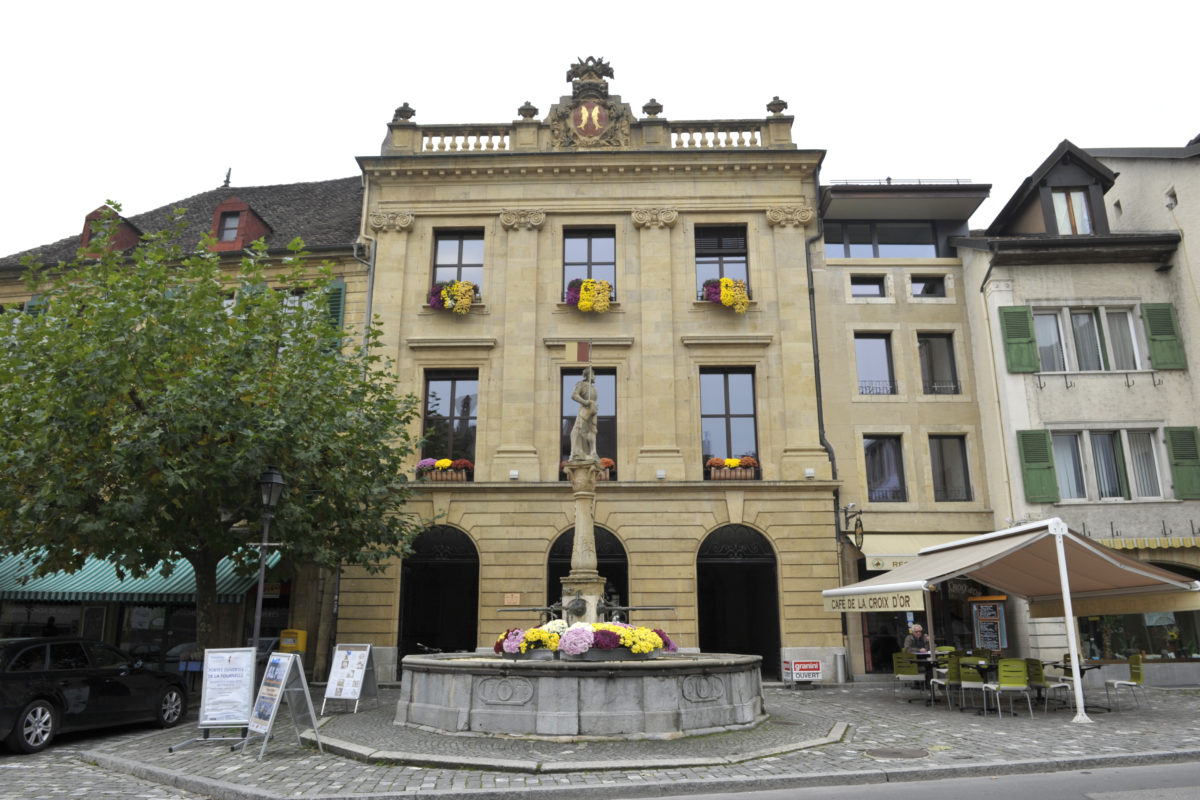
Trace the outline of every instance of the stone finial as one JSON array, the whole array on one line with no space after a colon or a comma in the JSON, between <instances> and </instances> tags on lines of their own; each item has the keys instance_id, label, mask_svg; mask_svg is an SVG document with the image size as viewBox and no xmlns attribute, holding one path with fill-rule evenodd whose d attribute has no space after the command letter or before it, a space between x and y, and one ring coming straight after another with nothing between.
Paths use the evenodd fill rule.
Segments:
<instances>
[{"instance_id":1,"label":"stone finial","mask_svg":"<svg viewBox=\"0 0 1200 800\"><path fill-rule=\"evenodd\" d=\"M651 100L642 107L643 112L650 118L656 118L663 110L663 106L652 97Z\"/></svg>"},{"instance_id":2,"label":"stone finial","mask_svg":"<svg viewBox=\"0 0 1200 800\"><path fill-rule=\"evenodd\" d=\"M538 209L503 209L498 217L503 228L507 230L523 229L532 230L540 229L544 223L546 218L545 211Z\"/></svg>"},{"instance_id":3,"label":"stone finial","mask_svg":"<svg viewBox=\"0 0 1200 800\"><path fill-rule=\"evenodd\" d=\"M662 208L635 208L632 212L632 220L636 228L672 228L678 218L678 211L674 208L664 207Z\"/></svg>"},{"instance_id":4,"label":"stone finial","mask_svg":"<svg viewBox=\"0 0 1200 800\"><path fill-rule=\"evenodd\" d=\"M774 115L778 116L781 115L784 110L788 108L788 103L782 100L776 95L771 102L767 104L766 108Z\"/></svg>"},{"instance_id":5,"label":"stone finial","mask_svg":"<svg viewBox=\"0 0 1200 800\"><path fill-rule=\"evenodd\" d=\"M527 99L522 106L517 110L520 117L527 120L532 119L538 114L538 109L530 103Z\"/></svg>"},{"instance_id":6,"label":"stone finial","mask_svg":"<svg viewBox=\"0 0 1200 800\"><path fill-rule=\"evenodd\" d=\"M404 102L402 106L399 107L395 110L392 122L394 123L407 122L415 115L415 109L411 108L407 102Z\"/></svg>"}]
</instances>

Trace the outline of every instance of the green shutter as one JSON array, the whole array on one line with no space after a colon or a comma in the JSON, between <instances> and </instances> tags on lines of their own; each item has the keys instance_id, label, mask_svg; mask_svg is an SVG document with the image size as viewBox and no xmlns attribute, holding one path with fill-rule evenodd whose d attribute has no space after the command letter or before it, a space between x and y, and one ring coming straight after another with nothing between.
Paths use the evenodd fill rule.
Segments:
<instances>
[{"instance_id":1,"label":"green shutter","mask_svg":"<svg viewBox=\"0 0 1200 800\"><path fill-rule=\"evenodd\" d=\"M1031 503L1044 503L1057 502L1059 498L1052 447L1051 433L1044 430L1017 431L1017 436L1026 500Z\"/></svg>"},{"instance_id":2,"label":"green shutter","mask_svg":"<svg viewBox=\"0 0 1200 800\"><path fill-rule=\"evenodd\" d=\"M1186 369L1187 365L1174 306L1170 303L1142 304L1142 317L1148 342L1152 367L1159 370L1178 369Z\"/></svg>"},{"instance_id":3,"label":"green shutter","mask_svg":"<svg viewBox=\"0 0 1200 800\"><path fill-rule=\"evenodd\" d=\"M1031 309L1027 306L1006 306L999 308L1000 325L1004 342L1006 359L1009 372L1018 373L1028 373L1040 371L1040 364Z\"/></svg>"},{"instance_id":4,"label":"green shutter","mask_svg":"<svg viewBox=\"0 0 1200 800\"><path fill-rule=\"evenodd\" d=\"M1200 500L1200 430L1196 427L1169 427L1165 429L1168 454L1176 499Z\"/></svg>"},{"instance_id":5,"label":"green shutter","mask_svg":"<svg viewBox=\"0 0 1200 800\"><path fill-rule=\"evenodd\" d=\"M345 281L339 278L330 284L327 297L327 311L330 324L340 330L343 326L346 286Z\"/></svg>"}]
</instances>

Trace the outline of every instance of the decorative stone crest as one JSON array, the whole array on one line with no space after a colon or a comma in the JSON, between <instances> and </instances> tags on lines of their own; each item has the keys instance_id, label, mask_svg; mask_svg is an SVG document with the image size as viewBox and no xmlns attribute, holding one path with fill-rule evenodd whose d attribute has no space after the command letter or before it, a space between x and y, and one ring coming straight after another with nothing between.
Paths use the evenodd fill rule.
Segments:
<instances>
[{"instance_id":1,"label":"decorative stone crest","mask_svg":"<svg viewBox=\"0 0 1200 800\"><path fill-rule=\"evenodd\" d=\"M724 695L724 687L720 678L713 675L689 675L683 679L681 690L684 698L689 701L695 703L713 702L721 699Z\"/></svg>"},{"instance_id":2,"label":"decorative stone crest","mask_svg":"<svg viewBox=\"0 0 1200 800\"><path fill-rule=\"evenodd\" d=\"M406 211L385 211L377 208L369 212L368 219L369 226L377 233L383 231L395 231L401 233L408 233L415 220L414 213Z\"/></svg>"},{"instance_id":3,"label":"decorative stone crest","mask_svg":"<svg viewBox=\"0 0 1200 800\"><path fill-rule=\"evenodd\" d=\"M632 220L635 226L639 228L672 228L678 218L678 213L675 208L664 207L660 208L635 208L632 212Z\"/></svg>"},{"instance_id":4,"label":"decorative stone crest","mask_svg":"<svg viewBox=\"0 0 1200 800\"><path fill-rule=\"evenodd\" d=\"M771 226L795 227L803 227L814 219L815 211L809 204L806 197L801 197L802 206L794 206L772 207L766 210L767 219Z\"/></svg>"},{"instance_id":5,"label":"decorative stone crest","mask_svg":"<svg viewBox=\"0 0 1200 800\"><path fill-rule=\"evenodd\" d=\"M546 215L544 211L539 209L503 209L499 216L500 223L506 230L523 229L532 230L541 228L545 221Z\"/></svg>"},{"instance_id":6,"label":"decorative stone crest","mask_svg":"<svg viewBox=\"0 0 1200 800\"><path fill-rule=\"evenodd\" d=\"M534 690L532 682L528 679L516 677L505 677L503 678L485 678L479 682L479 692L484 703L494 705L522 705L527 703L533 698Z\"/></svg>"},{"instance_id":7,"label":"decorative stone crest","mask_svg":"<svg viewBox=\"0 0 1200 800\"><path fill-rule=\"evenodd\" d=\"M580 60L568 70L567 79L572 85L572 103L556 107L548 119L551 131L551 142L556 148L628 147L630 143L630 115L625 106L610 99L606 77L613 77L613 70L603 59L590 57Z\"/></svg>"}]
</instances>

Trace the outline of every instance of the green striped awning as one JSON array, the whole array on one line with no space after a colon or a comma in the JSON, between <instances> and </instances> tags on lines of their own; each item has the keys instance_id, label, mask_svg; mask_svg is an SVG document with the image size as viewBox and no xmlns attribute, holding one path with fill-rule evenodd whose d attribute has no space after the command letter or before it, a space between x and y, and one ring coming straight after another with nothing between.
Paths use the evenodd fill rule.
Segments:
<instances>
[{"instance_id":1,"label":"green striped awning","mask_svg":"<svg viewBox=\"0 0 1200 800\"><path fill-rule=\"evenodd\" d=\"M81 569L73 573L58 572L52 575L20 581L33 572L33 565L24 555L6 557L0 563L0 600L165 603L169 602L184 603L195 601L195 577L191 564L183 559L177 561L169 577L164 577L159 570L152 570L146 577L119 579L112 563L91 556ZM257 573L246 576L235 574L231 561L222 558L217 571L217 590L219 603L239 603L249 589L257 583ZM268 567L276 566L281 557L277 551L267 556Z\"/></svg>"}]
</instances>

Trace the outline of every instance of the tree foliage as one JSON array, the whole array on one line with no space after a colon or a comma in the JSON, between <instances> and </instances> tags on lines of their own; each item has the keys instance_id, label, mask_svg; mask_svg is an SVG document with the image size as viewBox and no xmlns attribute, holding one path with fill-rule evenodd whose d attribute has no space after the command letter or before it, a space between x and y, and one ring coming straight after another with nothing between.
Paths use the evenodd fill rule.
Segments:
<instances>
[{"instance_id":1,"label":"tree foliage","mask_svg":"<svg viewBox=\"0 0 1200 800\"><path fill-rule=\"evenodd\" d=\"M75 261L50 268L28 263L27 288L39 298L22 313L0 313L0 417L6 424L0 443L0 552L24 554L36 563L36 575L77 570L90 555L108 560L123 574L139 576L186 558L196 570L198 640L208 644L216 601L216 566L230 556L249 573L255 569L262 513L256 479L267 466L279 468L288 484L270 532L286 556L333 566L347 561L373 568L404 550L420 523L402 510L409 494L405 465L414 445L409 433L416 399L400 395L374 326L354 345L328 312L336 289L329 266L315 267L294 241L289 258L271 260L259 242L233 266L205 247L187 254L178 247L182 213L171 231L147 236L131 253L107 252L104 245L116 217L105 219L99 245L81 251Z\"/></svg>"}]
</instances>

